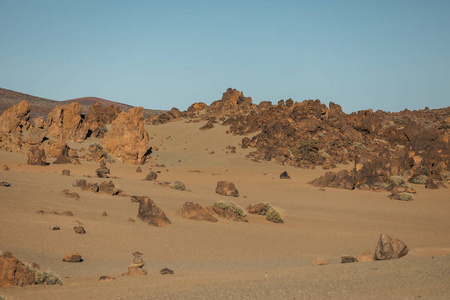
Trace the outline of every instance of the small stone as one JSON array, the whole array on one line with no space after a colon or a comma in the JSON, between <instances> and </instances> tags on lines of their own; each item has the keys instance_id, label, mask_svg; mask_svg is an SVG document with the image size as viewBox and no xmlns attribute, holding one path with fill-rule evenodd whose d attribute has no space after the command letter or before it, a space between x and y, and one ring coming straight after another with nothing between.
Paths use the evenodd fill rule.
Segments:
<instances>
[{"instance_id":1,"label":"small stone","mask_svg":"<svg viewBox=\"0 0 450 300\"><path fill-rule=\"evenodd\" d=\"M10 183L9 183L5 181L1 181L0 184L0 186L6 187L10 187Z\"/></svg>"},{"instance_id":2,"label":"small stone","mask_svg":"<svg viewBox=\"0 0 450 300\"><path fill-rule=\"evenodd\" d=\"M107 214L108 213L104 212L103 211L102 216L107 216Z\"/></svg>"},{"instance_id":3,"label":"small stone","mask_svg":"<svg viewBox=\"0 0 450 300\"><path fill-rule=\"evenodd\" d=\"M158 176L156 175L158 174L152 171L150 171L147 175L144 180L147 181L154 181L156 180Z\"/></svg>"},{"instance_id":4,"label":"small stone","mask_svg":"<svg viewBox=\"0 0 450 300\"><path fill-rule=\"evenodd\" d=\"M71 262L76 263L84 261L79 253L74 253L66 256L62 259L65 262Z\"/></svg>"},{"instance_id":5,"label":"small stone","mask_svg":"<svg viewBox=\"0 0 450 300\"><path fill-rule=\"evenodd\" d=\"M329 263L330 262L326 259L321 258L317 258L313 260L312 264L313 266L320 265L328 265Z\"/></svg>"},{"instance_id":6,"label":"small stone","mask_svg":"<svg viewBox=\"0 0 450 300\"><path fill-rule=\"evenodd\" d=\"M141 173L142 171L142 169L138 166L136 169L137 174L138 173Z\"/></svg>"},{"instance_id":7,"label":"small stone","mask_svg":"<svg viewBox=\"0 0 450 300\"><path fill-rule=\"evenodd\" d=\"M287 171L284 171L284 172L280 174L280 179L290 179L292 178L288 175Z\"/></svg>"},{"instance_id":8,"label":"small stone","mask_svg":"<svg viewBox=\"0 0 450 300\"><path fill-rule=\"evenodd\" d=\"M352 263L356 262L356 258L352 256L342 256L341 259L341 263Z\"/></svg>"},{"instance_id":9,"label":"small stone","mask_svg":"<svg viewBox=\"0 0 450 300\"><path fill-rule=\"evenodd\" d=\"M134 222L136 221L132 218L130 216L127 220L127 222Z\"/></svg>"},{"instance_id":10,"label":"small stone","mask_svg":"<svg viewBox=\"0 0 450 300\"><path fill-rule=\"evenodd\" d=\"M5 163L2 168L3 168L4 171L9 171L10 169Z\"/></svg>"},{"instance_id":11,"label":"small stone","mask_svg":"<svg viewBox=\"0 0 450 300\"><path fill-rule=\"evenodd\" d=\"M75 225L74 230L77 234L85 234L86 232L83 226L76 226Z\"/></svg>"},{"instance_id":12,"label":"small stone","mask_svg":"<svg viewBox=\"0 0 450 300\"><path fill-rule=\"evenodd\" d=\"M107 282L115 280L117 278L110 276L104 275L100 277L99 280L101 282Z\"/></svg>"},{"instance_id":13,"label":"small stone","mask_svg":"<svg viewBox=\"0 0 450 300\"><path fill-rule=\"evenodd\" d=\"M50 228L50 230L60 230L60 227L56 225L51 225Z\"/></svg>"},{"instance_id":14,"label":"small stone","mask_svg":"<svg viewBox=\"0 0 450 300\"><path fill-rule=\"evenodd\" d=\"M356 261L359 262L373 261L374 259L374 254L371 252L365 252L361 255L356 257Z\"/></svg>"},{"instance_id":15,"label":"small stone","mask_svg":"<svg viewBox=\"0 0 450 300\"><path fill-rule=\"evenodd\" d=\"M174 271L170 269L166 268L160 270L160 274L163 275L170 274L170 275L174 274Z\"/></svg>"},{"instance_id":16,"label":"small stone","mask_svg":"<svg viewBox=\"0 0 450 300\"><path fill-rule=\"evenodd\" d=\"M78 200L80 197L78 193L70 191L71 190L66 189L61 192L62 195L68 198L70 198Z\"/></svg>"},{"instance_id":17,"label":"small stone","mask_svg":"<svg viewBox=\"0 0 450 300\"><path fill-rule=\"evenodd\" d=\"M63 170L62 171L62 175L65 176L70 176L70 170L66 169L65 169Z\"/></svg>"}]
</instances>

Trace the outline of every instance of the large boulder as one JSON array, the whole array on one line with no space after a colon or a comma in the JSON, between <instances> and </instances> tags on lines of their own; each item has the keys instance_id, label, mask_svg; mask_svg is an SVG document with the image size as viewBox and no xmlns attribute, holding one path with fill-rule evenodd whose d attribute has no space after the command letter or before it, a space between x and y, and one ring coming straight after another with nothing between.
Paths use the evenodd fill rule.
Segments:
<instances>
[{"instance_id":1,"label":"large boulder","mask_svg":"<svg viewBox=\"0 0 450 300\"><path fill-rule=\"evenodd\" d=\"M374 259L377 260L382 260L397 259L401 257L406 255L409 251L408 247L401 241L385 234L381 234L375 250Z\"/></svg>"},{"instance_id":2,"label":"large boulder","mask_svg":"<svg viewBox=\"0 0 450 300\"><path fill-rule=\"evenodd\" d=\"M23 262L20 261L9 252L5 250L0 257L0 289L9 287L30 285L34 284L35 280L35 274L25 266Z\"/></svg>"},{"instance_id":3,"label":"large boulder","mask_svg":"<svg viewBox=\"0 0 450 300\"><path fill-rule=\"evenodd\" d=\"M217 181L216 193L221 195L228 196L238 197L239 195L239 193L237 189L234 184L234 183L226 181L219 181L218 183Z\"/></svg>"},{"instance_id":4,"label":"large boulder","mask_svg":"<svg viewBox=\"0 0 450 300\"><path fill-rule=\"evenodd\" d=\"M66 140L76 142L80 142L84 140L87 136L88 130L86 125L81 115L81 106L78 102L73 102L69 104L64 106L57 106L48 114L46 123L45 127L49 135L55 138L62 140Z\"/></svg>"},{"instance_id":5,"label":"large boulder","mask_svg":"<svg viewBox=\"0 0 450 300\"><path fill-rule=\"evenodd\" d=\"M31 148L29 154L28 152L28 157L27 164L30 165L39 165L44 166L48 165L46 158L45 151L37 146L35 146Z\"/></svg>"},{"instance_id":6,"label":"large boulder","mask_svg":"<svg viewBox=\"0 0 450 300\"><path fill-rule=\"evenodd\" d=\"M193 202L186 202L183 206L178 212L183 218L185 218L190 219L198 221L217 222L218 220L214 217L213 217L211 213L209 213L207 209L198 204L194 204Z\"/></svg>"},{"instance_id":7,"label":"large boulder","mask_svg":"<svg viewBox=\"0 0 450 300\"><path fill-rule=\"evenodd\" d=\"M144 128L143 107L135 107L126 112L121 112L117 118L112 122L110 130L105 135L102 141L103 146L109 154L116 156L121 162L132 164L144 164L151 151L148 132Z\"/></svg>"},{"instance_id":8,"label":"large boulder","mask_svg":"<svg viewBox=\"0 0 450 300\"><path fill-rule=\"evenodd\" d=\"M149 198L147 197L142 199L139 203L139 209L137 217L143 221L155 226L160 227L171 224L171 222L166 216L163 210L157 207L156 204Z\"/></svg>"},{"instance_id":9,"label":"large boulder","mask_svg":"<svg viewBox=\"0 0 450 300\"><path fill-rule=\"evenodd\" d=\"M4 112L0 117L0 133L9 133L16 130L16 129L25 127L29 126L28 122L30 117L30 105L27 101L23 100L20 103L15 105Z\"/></svg>"},{"instance_id":10,"label":"large boulder","mask_svg":"<svg viewBox=\"0 0 450 300\"><path fill-rule=\"evenodd\" d=\"M117 118L121 111L119 107L115 106L104 107L99 105L97 101L90 107L88 116L87 121L89 128L89 133L88 133L91 137L102 138L107 131L105 125L110 124Z\"/></svg>"}]
</instances>

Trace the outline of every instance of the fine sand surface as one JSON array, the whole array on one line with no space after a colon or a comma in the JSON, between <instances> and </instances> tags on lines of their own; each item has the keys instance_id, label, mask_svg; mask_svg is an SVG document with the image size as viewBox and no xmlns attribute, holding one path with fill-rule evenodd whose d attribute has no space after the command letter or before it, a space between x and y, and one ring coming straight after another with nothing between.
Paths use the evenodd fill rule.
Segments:
<instances>
[{"instance_id":1,"label":"fine sand surface","mask_svg":"<svg viewBox=\"0 0 450 300\"><path fill-rule=\"evenodd\" d=\"M26 165L27 156L0 151L0 165L7 164L11 171L0 170L0 181L9 181L11 188L0 187L0 251L9 250L20 260L38 263L43 270L51 270L62 279L64 285L1 289L0 296L9 299L309 299L415 299L448 299L450 295L450 190L426 190L423 186L413 185L417 192L412 202L390 200L387 192L355 191L335 189L318 189L306 183L325 173L323 169L307 170L283 166L272 162L255 163L245 157L249 150L239 148L242 137L226 134L227 127L217 126L209 130L198 130L205 123L186 123L181 121L157 126L147 126L152 144L160 149L152 154L153 161L142 166L143 173L135 173L136 165L108 164L115 185L130 195L148 195L166 214L173 224L159 229L137 219L138 203L132 203L129 197L101 195L82 191L71 185L75 179L85 179L89 182L103 182L94 176L98 163L82 161L81 165L51 165L44 167ZM207 207L218 201L234 201L241 207L260 202L268 202L283 212L284 224L269 223L263 216L248 215L248 223L235 222L219 218L218 223L198 222L181 218L177 212L187 200ZM345 264L340 264L341 255L359 255L367 251L373 252L381 232L405 241L410 250L407 256L398 260ZM120 276L128 269L134 251L142 251L148 276ZM181 180L190 191L178 191L143 180L152 165L152 171L160 171L158 181ZM241 194L238 198L221 196L214 192L218 180L233 181ZM61 257L78 251L85 261L79 263L64 263ZM75 216L40 215L35 212L41 210L72 211ZM80 194L80 200L69 199L60 194L65 188ZM329 259L330 266L311 266L312 260L318 257ZM83 223L87 233L80 236L73 231L76 221ZM69 144L74 148L80 148L99 141L91 139L81 144ZM97 280L103 275L113 276L117 280L102 283ZM175 275L160 275L159 270L166 267L174 270ZM293 179L280 181L279 174L286 170ZM237 154L227 153L226 146L235 146ZM71 177L61 175L62 169L70 169ZM50 225L59 225L60 231L49 230ZM136 222L127 222L131 216ZM153 167L163 163L166 167Z\"/></svg>"}]
</instances>

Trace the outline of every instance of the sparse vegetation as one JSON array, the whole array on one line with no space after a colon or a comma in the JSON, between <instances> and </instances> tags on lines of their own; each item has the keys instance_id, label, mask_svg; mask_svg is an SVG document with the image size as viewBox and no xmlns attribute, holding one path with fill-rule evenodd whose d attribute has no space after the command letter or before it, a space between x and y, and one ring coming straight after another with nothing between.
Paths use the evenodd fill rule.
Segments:
<instances>
[{"instance_id":1,"label":"sparse vegetation","mask_svg":"<svg viewBox=\"0 0 450 300\"><path fill-rule=\"evenodd\" d=\"M413 199L412 195L408 193L401 193L399 196L399 200L404 201L412 201Z\"/></svg>"},{"instance_id":2,"label":"sparse vegetation","mask_svg":"<svg viewBox=\"0 0 450 300\"><path fill-rule=\"evenodd\" d=\"M426 179L428 178L424 175L419 175L415 177L410 181L415 184L420 184L425 185L426 183Z\"/></svg>"},{"instance_id":3,"label":"sparse vegetation","mask_svg":"<svg viewBox=\"0 0 450 300\"><path fill-rule=\"evenodd\" d=\"M170 188L178 190L185 191L186 189L186 187L184 183L180 181L174 181L169 184L169 186Z\"/></svg>"},{"instance_id":4,"label":"sparse vegetation","mask_svg":"<svg viewBox=\"0 0 450 300\"><path fill-rule=\"evenodd\" d=\"M27 269L35 274L35 284L52 285L53 285L57 284L62 285L61 281L56 275L51 272L47 271L43 271L33 268L30 264L26 263L23 264L27 267Z\"/></svg>"},{"instance_id":5,"label":"sparse vegetation","mask_svg":"<svg viewBox=\"0 0 450 300\"><path fill-rule=\"evenodd\" d=\"M315 140L309 140L307 141L301 142L296 148L292 148L291 151L294 155L299 157L302 161L303 160L313 163L316 163L318 157L319 147L319 143Z\"/></svg>"},{"instance_id":6,"label":"sparse vegetation","mask_svg":"<svg viewBox=\"0 0 450 300\"><path fill-rule=\"evenodd\" d=\"M227 202L219 201L220 202L216 202L214 205L222 209L229 209L239 215L243 217L245 217L247 216L244 210L235 203L231 201Z\"/></svg>"},{"instance_id":7,"label":"sparse vegetation","mask_svg":"<svg viewBox=\"0 0 450 300\"><path fill-rule=\"evenodd\" d=\"M366 147L364 144L358 142L354 142L352 145L354 148L363 150L367 148Z\"/></svg>"},{"instance_id":8,"label":"sparse vegetation","mask_svg":"<svg viewBox=\"0 0 450 300\"><path fill-rule=\"evenodd\" d=\"M266 216L266 219L271 222L276 223L284 223L278 211L276 210L272 207L270 207Z\"/></svg>"},{"instance_id":9,"label":"sparse vegetation","mask_svg":"<svg viewBox=\"0 0 450 300\"><path fill-rule=\"evenodd\" d=\"M402 176L391 176L390 178L390 182L395 186L397 187L408 188L409 186L409 185L406 181Z\"/></svg>"}]
</instances>

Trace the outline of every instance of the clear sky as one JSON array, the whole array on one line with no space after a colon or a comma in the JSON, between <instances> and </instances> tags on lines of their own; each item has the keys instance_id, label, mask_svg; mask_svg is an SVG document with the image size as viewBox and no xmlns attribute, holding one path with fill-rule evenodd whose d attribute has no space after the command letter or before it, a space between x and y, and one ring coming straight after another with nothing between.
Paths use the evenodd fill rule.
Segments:
<instances>
[{"instance_id":1,"label":"clear sky","mask_svg":"<svg viewBox=\"0 0 450 300\"><path fill-rule=\"evenodd\" d=\"M291 98L295 101L318 99L327 104L331 101L341 105L346 113L368 108L392 111L450 106L450 1L416 0L367 1L363 0L345 1L219 1L175 0L171 1L77 0L0 0L0 87L56 100L93 96L152 109L186 108L192 103L200 101L210 103L221 98L223 92L230 86L253 98L253 103Z\"/></svg>"}]
</instances>

